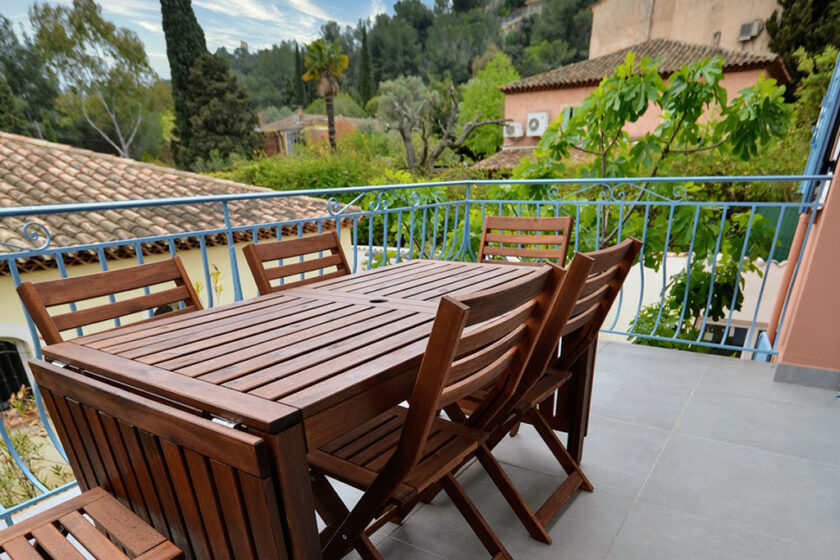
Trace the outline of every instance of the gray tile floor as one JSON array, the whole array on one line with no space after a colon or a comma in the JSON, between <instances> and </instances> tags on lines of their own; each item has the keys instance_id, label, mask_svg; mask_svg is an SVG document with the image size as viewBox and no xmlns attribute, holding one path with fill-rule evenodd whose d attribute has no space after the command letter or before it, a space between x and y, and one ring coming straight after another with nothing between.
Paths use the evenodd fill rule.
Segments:
<instances>
[{"instance_id":1,"label":"gray tile floor","mask_svg":"<svg viewBox=\"0 0 840 560\"><path fill-rule=\"evenodd\" d=\"M551 526L552 546L530 540L480 467L473 464L459 476L461 482L516 559L840 559L840 401L833 392L772 382L772 368L765 364L612 342L603 344L597 359L590 432L585 445L583 467L596 488L594 493L577 493ZM373 539L384 556L403 560L488 558L482 547L445 496L413 512L402 526L388 525ZM532 505L540 503L558 484L558 469L534 431L526 425L517 437L507 439L495 450L511 477ZM351 503L358 494L343 486L339 491Z\"/></svg>"}]
</instances>

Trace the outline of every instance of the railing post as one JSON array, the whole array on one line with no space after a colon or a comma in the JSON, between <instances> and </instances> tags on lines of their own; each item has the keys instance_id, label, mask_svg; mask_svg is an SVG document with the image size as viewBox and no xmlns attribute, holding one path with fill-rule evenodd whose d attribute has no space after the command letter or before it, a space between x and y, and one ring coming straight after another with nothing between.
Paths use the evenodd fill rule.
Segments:
<instances>
[{"instance_id":1,"label":"railing post","mask_svg":"<svg viewBox=\"0 0 840 560\"><path fill-rule=\"evenodd\" d=\"M222 206L227 238L229 255L234 292L234 297L235 301L240 301L243 299L237 261L236 252L228 204L226 201L222 201ZM211 288L208 285L208 290Z\"/></svg>"}]
</instances>

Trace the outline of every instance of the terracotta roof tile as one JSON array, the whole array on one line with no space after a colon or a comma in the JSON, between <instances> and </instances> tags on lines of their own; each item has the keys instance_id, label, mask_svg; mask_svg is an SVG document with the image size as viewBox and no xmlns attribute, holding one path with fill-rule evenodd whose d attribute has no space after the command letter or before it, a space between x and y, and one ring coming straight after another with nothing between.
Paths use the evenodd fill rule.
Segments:
<instances>
[{"instance_id":1,"label":"terracotta roof tile","mask_svg":"<svg viewBox=\"0 0 840 560\"><path fill-rule=\"evenodd\" d=\"M523 158L529 158L533 159L533 147L518 147L503 149L471 166L475 169L479 169L496 172L506 170L511 170L520 163Z\"/></svg>"},{"instance_id":2,"label":"terracotta roof tile","mask_svg":"<svg viewBox=\"0 0 840 560\"><path fill-rule=\"evenodd\" d=\"M0 132L0 206L9 207L244 193L253 192L273 192L268 189L171 169L21 136ZM70 246L101 241L130 240L135 238L224 228L224 222L220 204L214 203L189 206L175 206L42 216L36 218L51 231L53 247ZM321 217L326 216L326 201L308 196L235 202L230 204L231 221L234 226ZM21 234L26 217L0 220L0 241L26 247L34 245ZM0 245L0 252L11 252L10 248ZM316 226L312 223L304 229L311 232Z\"/></svg>"},{"instance_id":3,"label":"terracotta roof tile","mask_svg":"<svg viewBox=\"0 0 840 560\"><path fill-rule=\"evenodd\" d=\"M708 57L719 56L723 57L725 71L770 67L770 73L780 82L788 82L789 78L780 58L774 54L739 52L703 45L696 45L663 38L648 41L599 57L567 65L503 85L500 90L507 93L567 88L598 84L602 78L612 73L616 67L623 63L627 52L634 51L639 59L644 56L655 58L662 57L660 71L667 76L686 64Z\"/></svg>"}]
</instances>

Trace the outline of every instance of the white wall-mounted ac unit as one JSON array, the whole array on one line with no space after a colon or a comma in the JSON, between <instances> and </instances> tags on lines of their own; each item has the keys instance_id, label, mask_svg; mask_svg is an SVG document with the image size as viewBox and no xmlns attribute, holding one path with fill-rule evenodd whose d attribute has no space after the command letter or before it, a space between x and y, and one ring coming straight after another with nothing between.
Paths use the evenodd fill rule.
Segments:
<instances>
[{"instance_id":1,"label":"white wall-mounted ac unit","mask_svg":"<svg viewBox=\"0 0 840 560\"><path fill-rule=\"evenodd\" d=\"M549 123L548 112L540 112L538 113L529 113L527 120L527 136L536 137L541 136L547 129Z\"/></svg>"},{"instance_id":2,"label":"white wall-mounted ac unit","mask_svg":"<svg viewBox=\"0 0 840 560\"><path fill-rule=\"evenodd\" d=\"M522 124L518 122L513 122L505 124L503 134L505 138L517 138L522 137L524 133Z\"/></svg>"},{"instance_id":3,"label":"white wall-mounted ac unit","mask_svg":"<svg viewBox=\"0 0 840 560\"><path fill-rule=\"evenodd\" d=\"M744 42L749 41L759 35L762 31L764 27L764 22L760 19L756 19L750 22L742 24L739 31L738 42Z\"/></svg>"}]
</instances>

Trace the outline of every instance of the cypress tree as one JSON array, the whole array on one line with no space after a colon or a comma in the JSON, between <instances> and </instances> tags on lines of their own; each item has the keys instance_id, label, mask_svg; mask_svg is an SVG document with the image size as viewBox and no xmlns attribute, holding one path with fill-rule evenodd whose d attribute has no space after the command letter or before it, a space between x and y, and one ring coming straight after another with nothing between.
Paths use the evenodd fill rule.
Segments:
<instances>
[{"instance_id":1,"label":"cypress tree","mask_svg":"<svg viewBox=\"0 0 840 560\"><path fill-rule=\"evenodd\" d=\"M363 108L367 103L375 94L375 85L371 65L370 55L367 38L366 26L362 27L361 47L359 67L358 89Z\"/></svg>"},{"instance_id":2,"label":"cypress tree","mask_svg":"<svg viewBox=\"0 0 840 560\"><path fill-rule=\"evenodd\" d=\"M295 43L295 75L294 80L295 103L304 108L308 103L306 92L306 83L304 82L302 77L305 71L302 54L301 54L298 43Z\"/></svg>"},{"instance_id":3,"label":"cypress tree","mask_svg":"<svg viewBox=\"0 0 840 560\"><path fill-rule=\"evenodd\" d=\"M204 170L218 162L227 162L233 154L250 159L254 150L260 147L261 137L256 131L257 122L256 115L251 109L247 90L237 83L236 78L230 73L228 63L219 57L205 52L193 65L188 86L192 131L191 144L182 147L183 158L192 168Z\"/></svg>"},{"instance_id":4,"label":"cypress tree","mask_svg":"<svg viewBox=\"0 0 840 560\"><path fill-rule=\"evenodd\" d=\"M192 133L190 121L190 110L191 102L189 90L189 81L190 73L197 59L207 53L205 37L202 29L198 23L191 5L191 0L161 0L162 24L167 46L167 55L170 66L172 91L175 113L175 131L179 141L173 143L173 156L180 167L189 164L183 156L186 149L191 143Z\"/></svg>"}]
</instances>

